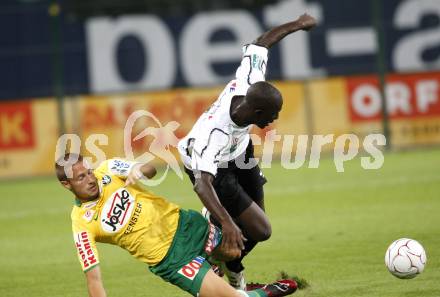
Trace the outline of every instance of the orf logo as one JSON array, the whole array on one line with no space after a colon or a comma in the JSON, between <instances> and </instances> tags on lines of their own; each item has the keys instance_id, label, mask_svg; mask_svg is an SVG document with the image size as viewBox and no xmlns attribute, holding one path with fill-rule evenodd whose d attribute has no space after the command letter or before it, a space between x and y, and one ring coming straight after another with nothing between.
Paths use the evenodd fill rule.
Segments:
<instances>
[{"instance_id":1,"label":"orf logo","mask_svg":"<svg viewBox=\"0 0 440 297\"><path fill-rule=\"evenodd\" d=\"M112 194L110 199L107 200L102 210L101 215L101 225L104 230L109 233L115 233L122 229L130 219L132 213L134 209L135 200L126 189L121 188Z\"/></svg>"}]
</instances>

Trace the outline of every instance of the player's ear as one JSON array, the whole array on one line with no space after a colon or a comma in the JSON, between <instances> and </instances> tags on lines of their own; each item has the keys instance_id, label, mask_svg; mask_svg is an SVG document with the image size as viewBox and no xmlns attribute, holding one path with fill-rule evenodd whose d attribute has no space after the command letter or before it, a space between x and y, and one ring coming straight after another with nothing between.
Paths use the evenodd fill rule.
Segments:
<instances>
[{"instance_id":1,"label":"player's ear","mask_svg":"<svg viewBox=\"0 0 440 297\"><path fill-rule=\"evenodd\" d=\"M61 183L63 186L64 187L69 190L73 189L72 188L70 183L67 179L66 181L61 181Z\"/></svg>"}]
</instances>

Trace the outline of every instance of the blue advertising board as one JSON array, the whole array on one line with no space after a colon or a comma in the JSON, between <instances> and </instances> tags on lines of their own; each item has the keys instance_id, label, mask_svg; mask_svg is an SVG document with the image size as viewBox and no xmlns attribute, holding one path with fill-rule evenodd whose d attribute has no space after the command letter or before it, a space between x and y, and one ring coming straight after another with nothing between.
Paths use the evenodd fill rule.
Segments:
<instances>
[{"instance_id":1,"label":"blue advertising board","mask_svg":"<svg viewBox=\"0 0 440 297\"><path fill-rule=\"evenodd\" d=\"M373 0L365 1L335 0L327 1L286 0L264 7L258 11L235 10L225 11L201 12L185 17L168 18L145 14L110 17L93 17L86 20L80 20L62 12L59 22L60 27L57 35L56 18L50 16L46 0L15 7L10 0L0 4L0 99L10 100L22 98L50 96L54 94L56 80L62 82L64 94L78 94L120 92L168 88L180 86L210 86L224 83L232 77L241 57L241 45L250 42L267 29L294 19L304 12L314 15L319 21L319 27L308 33L302 32L289 36L271 50L268 71L268 79L304 79L315 77L339 75L367 74L376 72L377 37L373 24ZM438 0L389 0L380 2L385 43L385 56L386 70L390 72L407 72L440 70L440 6ZM59 40L61 74L56 67L57 36Z\"/></svg>"}]
</instances>

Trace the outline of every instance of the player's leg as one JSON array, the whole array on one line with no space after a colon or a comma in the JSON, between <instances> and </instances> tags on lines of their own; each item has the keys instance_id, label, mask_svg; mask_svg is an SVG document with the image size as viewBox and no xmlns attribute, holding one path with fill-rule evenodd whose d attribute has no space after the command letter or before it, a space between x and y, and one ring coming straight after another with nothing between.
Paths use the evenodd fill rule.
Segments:
<instances>
[{"instance_id":1,"label":"player's leg","mask_svg":"<svg viewBox=\"0 0 440 297\"><path fill-rule=\"evenodd\" d=\"M200 290L200 297L240 297L242 296L237 290L232 287L221 278L217 275L212 271L208 271L203 280Z\"/></svg>"},{"instance_id":2,"label":"player's leg","mask_svg":"<svg viewBox=\"0 0 440 297\"><path fill-rule=\"evenodd\" d=\"M243 258L247 256L259 242L267 239L270 235L270 225L262 209L253 201L250 206L245 210L241 214L238 218L238 223L243 232L243 233L247 240L244 244L245 248L240 256L241 257L225 263L226 269L224 269L231 285L237 288L246 288L246 282L243 273L244 267L242 263ZM263 226L268 226L267 228Z\"/></svg>"},{"instance_id":3,"label":"player's leg","mask_svg":"<svg viewBox=\"0 0 440 297\"><path fill-rule=\"evenodd\" d=\"M241 296L262 297L277 297L284 296L293 292L296 288L296 283L286 284L279 282L264 287L256 290L245 295L241 295L223 280L215 274L207 260L208 254L213 256L221 252L221 234L220 230L207 222L199 212L191 211L180 210L179 226L173 240L173 244L167 253L167 255L159 264L149 267L151 271L166 281L171 283L188 292L193 296L210 297L237 297Z\"/></svg>"},{"instance_id":4,"label":"player's leg","mask_svg":"<svg viewBox=\"0 0 440 297\"><path fill-rule=\"evenodd\" d=\"M236 186L238 182L236 178L233 174L230 168L221 168L218 173L213 183L214 188L222 204L231 216L234 217L234 211L231 212L230 209L234 210L234 199L236 199ZM238 263L239 267L233 271L228 271L227 275L230 283L234 288L246 289L246 284L242 272L243 268L241 264L241 258ZM225 270L227 270L225 263L220 261L212 264L214 269L218 275L224 275ZM213 217L212 217L207 209L203 207L202 212L203 216L209 221L215 225L221 228L221 224ZM195 178L193 172L185 167L184 169L193 185L195 182ZM249 245L246 241L244 245ZM251 203L250 198L248 203Z\"/></svg>"},{"instance_id":5,"label":"player's leg","mask_svg":"<svg viewBox=\"0 0 440 297\"><path fill-rule=\"evenodd\" d=\"M240 181L241 175L251 175L242 171L250 171L248 170L235 170L224 174L214 180L214 188L222 204L231 216L239 225L245 237L250 241L258 242L266 240L271 236L271 226L268 218L264 211L244 189ZM260 184L253 184L257 187L263 188L262 187L261 181ZM264 199L255 199L260 202ZM254 182L250 180L247 184ZM262 197L261 195L256 198Z\"/></svg>"},{"instance_id":6,"label":"player's leg","mask_svg":"<svg viewBox=\"0 0 440 297\"><path fill-rule=\"evenodd\" d=\"M212 270L209 270L204 277L200 288L199 295L201 297L240 297L244 296L253 297L280 297L289 295L295 292L297 288L296 282L291 280L281 280L276 282L272 284L267 285L262 288L251 291L245 291L237 290L232 287L228 284L221 278L215 274Z\"/></svg>"},{"instance_id":7,"label":"player's leg","mask_svg":"<svg viewBox=\"0 0 440 297\"><path fill-rule=\"evenodd\" d=\"M263 174L259 166L257 165L251 169L243 170L238 171L238 180L243 189L261 209L265 210L264 195L264 185L266 184L267 180Z\"/></svg>"},{"instance_id":8,"label":"player's leg","mask_svg":"<svg viewBox=\"0 0 440 297\"><path fill-rule=\"evenodd\" d=\"M249 207L242 211L238 217L238 222L252 240L259 242L266 240L271 236L271 226L268 218L264 211L264 191L263 186L267 181L258 165L251 168L237 168L236 173L237 179L240 186L247 195L254 203L250 204ZM252 142L250 141L248 146L244 155L244 162L248 163L250 159L254 159L254 151Z\"/></svg>"},{"instance_id":9,"label":"player's leg","mask_svg":"<svg viewBox=\"0 0 440 297\"><path fill-rule=\"evenodd\" d=\"M229 172L223 175L221 179L215 180L214 187L222 204L228 212L237 222L247 240L244 244L245 248L242 252L242 256L238 259L225 263L226 267L225 272L228 277L230 284L236 288L244 289L247 286L242 272L244 268L241 261L255 246L259 241L266 240L270 235L271 229L270 224L264 212L249 196L243 189L239 183L238 178L235 172Z\"/></svg>"},{"instance_id":10,"label":"player's leg","mask_svg":"<svg viewBox=\"0 0 440 297\"><path fill-rule=\"evenodd\" d=\"M249 169L237 168L234 173L237 179L239 196L236 207L239 211L235 219L248 240L245 244L245 248L240 258L226 263L226 272L233 285L235 279L239 280L242 276L242 272L244 268L241 262L244 257L255 247L257 243L266 240L270 237L272 232L271 225L267 216L264 211L264 191L263 186L266 182L266 179L257 165ZM248 163L250 158L254 158L252 143L249 143L244 158L244 162Z\"/></svg>"},{"instance_id":11,"label":"player's leg","mask_svg":"<svg viewBox=\"0 0 440 297\"><path fill-rule=\"evenodd\" d=\"M259 175L260 170L259 170L258 166L250 170L240 170L238 177L239 183L245 194L241 193L241 197L247 195L253 202L245 209L244 209L236 219L237 221L248 237L254 241L259 242L264 241L270 238L272 231L269 219L264 211L264 199L263 184Z\"/></svg>"},{"instance_id":12,"label":"player's leg","mask_svg":"<svg viewBox=\"0 0 440 297\"><path fill-rule=\"evenodd\" d=\"M241 170L235 166L237 164L229 164L228 168L219 168L218 173L213 182L213 186L221 203L232 217L237 220L244 235L248 240L244 243L245 247L241 258L226 263L225 271L232 286L243 289L247 286L242 272L244 268L241 261L255 246L257 242L265 240L269 238L271 234L271 227L269 221L262 208L258 206L254 199L259 203L263 202L262 186L265 182L265 178L261 176L259 169ZM249 185L251 182L257 188L255 198L249 196L240 184L239 177L243 185ZM186 168L185 170L193 184L195 181L193 173ZM252 156L252 150L247 150L246 157ZM210 221L219 226L214 217Z\"/></svg>"}]
</instances>

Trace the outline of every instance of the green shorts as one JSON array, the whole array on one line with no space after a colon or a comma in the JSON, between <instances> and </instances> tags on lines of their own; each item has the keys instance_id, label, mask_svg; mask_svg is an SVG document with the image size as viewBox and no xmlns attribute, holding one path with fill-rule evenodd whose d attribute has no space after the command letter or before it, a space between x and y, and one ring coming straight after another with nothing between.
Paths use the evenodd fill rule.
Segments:
<instances>
[{"instance_id":1,"label":"green shorts","mask_svg":"<svg viewBox=\"0 0 440 297\"><path fill-rule=\"evenodd\" d=\"M221 241L221 230L208 222L200 213L192 210L180 210L180 216L177 230L171 246L164 259L158 264L149 268L153 273L159 276L166 281L171 283L190 293L192 296L198 296L204 277L211 267L206 259Z\"/></svg>"}]
</instances>

